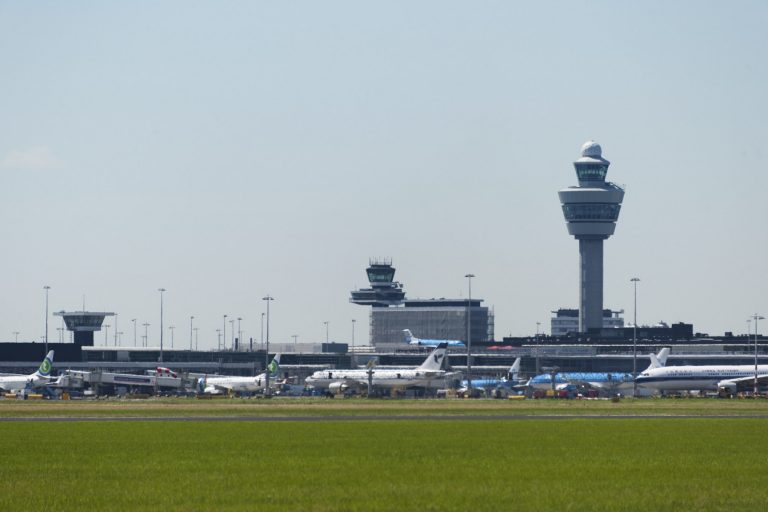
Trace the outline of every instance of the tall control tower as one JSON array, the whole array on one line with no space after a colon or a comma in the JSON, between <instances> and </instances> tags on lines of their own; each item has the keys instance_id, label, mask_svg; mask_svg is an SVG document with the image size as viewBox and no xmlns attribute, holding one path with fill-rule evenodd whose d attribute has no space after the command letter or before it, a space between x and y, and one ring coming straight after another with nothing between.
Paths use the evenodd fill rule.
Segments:
<instances>
[{"instance_id":1,"label":"tall control tower","mask_svg":"<svg viewBox=\"0 0 768 512\"><path fill-rule=\"evenodd\" d=\"M602 157L600 144L590 140L581 147L581 157L574 164L579 184L559 191L559 197L569 233L579 241L580 261L580 287L579 332L586 332L591 329L601 329L603 325L603 241L614 233L625 190L605 180L610 162Z\"/></svg>"}]
</instances>

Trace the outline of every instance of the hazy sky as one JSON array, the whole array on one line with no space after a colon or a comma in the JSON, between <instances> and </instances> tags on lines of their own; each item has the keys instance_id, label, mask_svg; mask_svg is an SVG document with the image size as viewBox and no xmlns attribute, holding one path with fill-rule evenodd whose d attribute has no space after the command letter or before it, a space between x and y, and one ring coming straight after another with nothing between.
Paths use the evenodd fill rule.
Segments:
<instances>
[{"instance_id":1,"label":"hazy sky","mask_svg":"<svg viewBox=\"0 0 768 512\"><path fill-rule=\"evenodd\" d=\"M411 2L211 2L4 2L0 2L0 269L0 340L40 340L44 332L44 285L50 285L50 311L81 309L117 311L125 343L132 344L131 317L150 324L150 340L159 339L159 287L165 287L165 326L176 325L176 344L189 343L189 315L195 315L202 347L213 348L224 314L241 318L245 335L258 339L264 294L272 294L272 341L324 341L326 320L333 340L349 342L354 317L358 342L367 339L368 309L348 303L350 289L368 284L364 271L370 257L391 257L409 298L466 297L466 273L476 273L472 291L496 311L496 337L533 334L537 320L548 328L551 309L578 306L578 244L567 233L556 191L577 183L572 165L584 141L595 138L612 164L607 179L627 187L616 234L605 243L605 307L633 311L631 277L638 276L638 322L691 322L699 333L745 332L750 313L768 314L768 201L768 2ZM56 341L58 320L52 320L48 339Z\"/></svg>"}]
</instances>

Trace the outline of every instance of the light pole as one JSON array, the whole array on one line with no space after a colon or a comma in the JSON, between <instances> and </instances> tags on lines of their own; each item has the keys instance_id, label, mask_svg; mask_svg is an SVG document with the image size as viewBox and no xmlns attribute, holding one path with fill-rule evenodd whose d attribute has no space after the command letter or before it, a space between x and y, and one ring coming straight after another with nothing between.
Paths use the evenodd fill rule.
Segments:
<instances>
[{"instance_id":1,"label":"light pole","mask_svg":"<svg viewBox=\"0 0 768 512\"><path fill-rule=\"evenodd\" d=\"M326 331L326 344L330 343L329 342L329 321L324 321L324 323Z\"/></svg>"},{"instance_id":2,"label":"light pole","mask_svg":"<svg viewBox=\"0 0 768 512\"><path fill-rule=\"evenodd\" d=\"M264 322L265 314L263 311L261 314L261 348L264 349Z\"/></svg>"},{"instance_id":3,"label":"light pole","mask_svg":"<svg viewBox=\"0 0 768 512\"><path fill-rule=\"evenodd\" d=\"M133 329L134 347L138 346L137 345L137 328L136 324L137 320L136 318L131 319L131 320L133 324Z\"/></svg>"},{"instance_id":4,"label":"light pole","mask_svg":"<svg viewBox=\"0 0 768 512\"><path fill-rule=\"evenodd\" d=\"M193 324L194 316L190 316L190 351L194 350L193 349L193 330L194 332Z\"/></svg>"},{"instance_id":5,"label":"light pole","mask_svg":"<svg viewBox=\"0 0 768 512\"><path fill-rule=\"evenodd\" d=\"M220 329L216 329L217 335L217 337L218 349L221 350L221 338L222 330Z\"/></svg>"},{"instance_id":6,"label":"light pole","mask_svg":"<svg viewBox=\"0 0 768 512\"><path fill-rule=\"evenodd\" d=\"M115 346L121 346L122 340L122 335L125 333L122 331L118 331L120 332L116 332L117 338L117 345Z\"/></svg>"},{"instance_id":7,"label":"light pole","mask_svg":"<svg viewBox=\"0 0 768 512\"><path fill-rule=\"evenodd\" d=\"M753 396L757 397L758 391L758 350L757 346L758 338L758 320L764 319L764 317L759 315L756 313L751 317L754 321L755 329L755 343L754 362L755 368L754 377Z\"/></svg>"},{"instance_id":8,"label":"light pole","mask_svg":"<svg viewBox=\"0 0 768 512\"><path fill-rule=\"evenodd\" d=\"M239 347L242 347L243 340L242 335L241 322L242 318L238 316L237 320L238 322L238 343Z\"/></svg>"},{"instance_id":9,"label":"light pole","mask_svg":"<svg viewBox=\"0 0 768 512\"><path fill-rule=\"evenodd\" d=\"M18 335L21 333L18 331L13 331L13 333L15 337L15 342L18 342Z\"/></svg>"},{"instance_id":10,"label":"light pole","mask_svg":"<svg viewBox=\"0 0 768 512\"><path fill-rule=\"evenodd\" d=\"M48 303L50 286L46 285L42 288L45 290L45 353L47 356L48 350Z\"/></svg>"},{"instance_id":11,"label":"light pole","mask_svg":"<svg viewBox=\"0 0 768 512\"><path fill-rule=\"evenodd\" d=\"M234 325L235 319L228 320L229 321L231 329L231 340L230 349L234 351L235 334Z\"/></svg>"},{"instance_id":12,"label":"light pole","mask_svg":"<svg viewBox=\"0 0 768 512\"><path fill-rule=\"evenodd\" d=\"M633 327L633 398L635 398L637 394L637 385L636 381L637 373L637 306L637 284L641 279L634 277L629 280L633 283L634 289L634 304Z\"/></svg>"},{"instance_id":13,"label":"light pole","mask_svg":"<svg viewBox=\"0 0 768 512\"><path fill-rule=\"evenodd\" d=\"M110 326L110 324L104 324L105 332L105 336L104 341L105 339L105 346L108 346L108 330Z\"/></svg>"},{"instance_id":14,"label":"light pole","mask_svg":"<svg viewBox=\"0 0 768 512\"><path fill-rule=\"evenodd\" d=\"M465 275L468 281L468 290L467 313L466 315L467 319L467 373L468 391L470 398L472 395L471 372L471 279L475 277L471 272Z\"/></svg>"},{"instance_id":15,"label":"light pole","mask_svg":"<svg viewBox=\"0 0 768 512\"><path fill-rule=\"evenodd\" d=\"M114 318L115 323L114 325L115 329L114 340L114 346L118 346L118 323L117 325L118 317L118 313L115 313Z\"/></svg>"},{"instance_id":16,"label":"light pole","mask_svg":"<svg viewBox=\"0 0 768 512\"><path fill-rule=\"evenodd\" d=\"M355 319L351 319L352 329L352 361L353 365L351 366L355 367L354 361L355 349L354 351L355 345L355 325L356 321Z\"/></svg>"},{"instance_id":17,"label":"light pole","mask_svg":"<svg viewBox=\"0 0 768 512\"><path fill-rule=\"evenodd\" d=\"M172 350L174 347L174 332L175 326L171 325L173 326L169 326L169 328L171 336Z\"/></svg>"},{"instance_id":18,"label":"light pole","mask_svg":"<svg viewBox=\"0 0 768 512\"><path fill-rule=\"evenodd\" d=\"M159 362L163 363L163 330L164 332L163 323L163 293L167 290L163 288L159 288L158 290L160 293L160 353Z\"/></svg>"},{"instance_id":19,"label":"light pole","mask_svg":"<svg viewBox=\"0 0 768 512\"><path fill-rule=\"evenodd\" d=\"M535 357L536 375L540 374L540 367L539 350L540 340L539 336L540 330L540 326L541 322L536 322L537 329L536 330L536 338Z\"/></svg>"},{"instance_id":20,"label":"light pole","mask_svg":"<svg viewBox=\"0 0 768 512\"><path fill-rule=\"evenodd\" d=\"M224 348L226 348L226 324L228 315L224 313L223 318L223 333L222 338L223 340ZM222 350L221 343L220 341L220 345L219 350Z\"/></svg>"},{"instance_id":21,"label":"light pole","mask_svg":"<svg viewBox=\"0 0 768 512\"><path fill-rule=\"evenodd\" d=\"M294 352L296 352L297 341L298 335L295 334L291 336L293 338L294 348Z\"/></svg>"},{"instance_id":22,"label":"light pole","mask_svg":"<svg viewBox=\"0 0 768 512\"><path fill-rule=\"evenodd\" d=\"M273 296L267 295L261 299L267 301L266 322L266 339L265 362L265 396L270 396L269 383L270 372L269 365L269 322L270 302L274 300Z\"/></svg>"},{"instance_id":23,"label":"light pole","mask_svg":"<svg viewBox=\"0 0 768 512\"><path fill-rule=\"evenodd\" d=\"M198 350L198 330L200 330L196 327L192 330L194 330L195 336L195 350Z\"/></svg>"},{"instance_id":24,"label":"light pole","mask_svg":"<svg viewBox=\"0 0 768 512\"><path fill-rule=\"evenodd\" d=\"M145 322L145 323L141 324L144 326L144 347L147 347L148 345L148 327L150 324Z\"/></svg>"}]
</instances>

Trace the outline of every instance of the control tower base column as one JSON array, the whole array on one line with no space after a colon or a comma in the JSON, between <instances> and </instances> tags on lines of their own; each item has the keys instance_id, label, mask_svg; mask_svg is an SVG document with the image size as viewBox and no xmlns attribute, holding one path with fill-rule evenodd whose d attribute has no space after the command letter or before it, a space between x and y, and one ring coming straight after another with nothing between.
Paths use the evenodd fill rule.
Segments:
<instances>
[{"instance_id":1,"label":"control tower base column","mask_svg":"<svg viewBox=\"0 0 768 512\"><path fill-rule=\"evenodd\" d=\"M580 332L586 332L590 329L601 329L603 325L602 311L603 299L603 236L593 238L579 238L580 264L580 309L579 328Z\"/></svg>"}]
</instances>

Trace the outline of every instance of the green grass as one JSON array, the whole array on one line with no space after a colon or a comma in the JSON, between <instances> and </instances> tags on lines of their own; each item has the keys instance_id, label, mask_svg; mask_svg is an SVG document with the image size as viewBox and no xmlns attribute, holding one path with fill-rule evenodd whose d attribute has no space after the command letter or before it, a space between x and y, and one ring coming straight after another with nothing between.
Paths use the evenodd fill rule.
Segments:
<instances>
[{"instance_id":1,"label":"green grass","mask_svg":"<svg viewBox=\"0 0 768 512\"><path fill-rule=\"evenodd\" d=\"M278 398L272 399L233 399L199 400L192 398L141 400L35 401L0 400L0 418L21 417L159 417L221 416L238 417L246 416L279 417L312 416L439 416L490 415L505 416L570 415L575 416L604 415L675 415L768 416L768 400L672 399L625 399L617 403L604 400L531 400L519 401L497 400L386 400L309 398L305 399Z\"/></svg>"},{"instance_id":2,"label":"green grass","mask_svg":"<svg viewBox=\"0 0 768 512\"><path fill-rule=\"evenodd\" d=\"M0 423L0 511L53 510L315 510L480 510L728 510L761 509L768 500L766 419L645 419L480 420L450 421L410 420L394 422L362 421L290 422L136 422Z\"/></svg>"}]
</instances>

